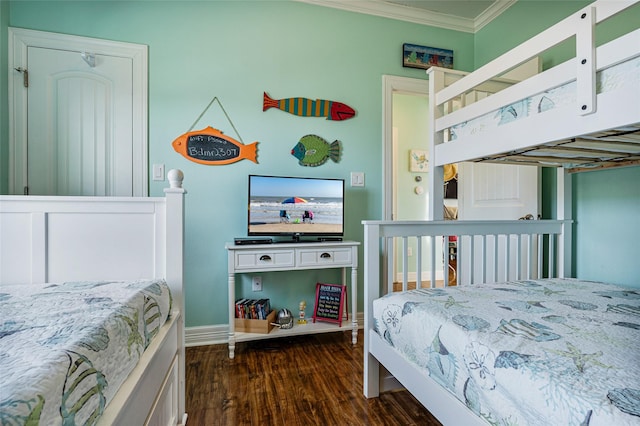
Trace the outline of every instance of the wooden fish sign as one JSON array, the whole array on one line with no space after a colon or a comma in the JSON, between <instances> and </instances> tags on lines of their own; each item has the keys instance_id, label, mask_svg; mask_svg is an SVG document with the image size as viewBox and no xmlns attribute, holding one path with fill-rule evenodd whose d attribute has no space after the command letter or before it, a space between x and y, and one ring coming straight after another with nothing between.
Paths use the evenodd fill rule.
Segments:
<instances>
[{"instance_id":1,"label":"wooden fish sign","mask_svg":"<svg viewBox=\"0 0 640 426\"><path fill-rule=\"evenodd\" d=\"M219 130L209 126L204 129L185 133L174 140L172 143L174 150L189 160L198 163L206 165L221 165L233 163L245 159L247 159L257 164L257 142L246 145L230 137L225 135Z\"/></svg>"},{"instance_id":2,"label":"wooden fish sign","mask_svg":"<svg viewBox=\"0 0 640 426\"><path fill-rule=\"evenodd\" d=\"M329 120L339 121L351 118L355 115L355 111L349 106L339 102L324 100L312 100L300 97L294 98L289 98L278 100L273 99L265 92L263 96L263 111L272 108L277 108L281 110L298 116L317 117L325 117Z\"/></svg>"}]
</instances>

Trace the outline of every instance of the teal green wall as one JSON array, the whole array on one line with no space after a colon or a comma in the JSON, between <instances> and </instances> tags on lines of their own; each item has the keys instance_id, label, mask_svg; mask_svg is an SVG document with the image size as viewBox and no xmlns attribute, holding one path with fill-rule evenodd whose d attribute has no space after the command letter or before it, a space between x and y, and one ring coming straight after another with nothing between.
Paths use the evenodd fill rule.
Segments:
<instances>
[{"instance_id":1,"label":"teal green wall","mask_svg":"<svg viewBox=\"0 0 640 426\"><path fill-rule=\"evenodd\" d=\"M227 280L225 243L246 234L246 177L250 173L346 178L353 171L365 172L365 188L346 188L346 239L362 241L362 219L380 219L382 215L382 74L426 78L423 70L403 68L401 64L402 44L406 42L435 46L455 50L457 68L473 69L473 35L289 1L11 1L9 10L11 26L143 44L149 45L149 161L184 170L187 192L186 211L186 326L227 324ZM245 143L258 142L258 165L246 160L226 166L204 166L188 161L173 151L171 141L186 131L215 95L220 99ZM301 118L276 110L262 111L263 90L276 98L299 96L342 101L358 111L355 118L342 122L332 122L319 118ZM316 280L335 281L335 272L326 271L290 275L279 273L264 274L264 296L296 312L299 300L305 297L310 305ZM341 162L310 168L300 167L289 151L307 133L315 133L328 140L341 139L344 149ZM218 107L213 105L196 127L212 125L235 137L233 130ZM166 182L151 182L150 195L161 195ZM237 286L240 292L250 284L247 279ZM362 294L360 290L358 309L362 311Z\"/></svg>"},{"instance_id":2,"label":"teal green wall","mask_svg":"<svg viewBox=\"0 0 640 426\"><path fill-rule=\"evenodd\" d=\"M8 77L7 73L8 67L8 35L7 30L9 19L9 2L0 0L0 194L6 194L8 190L8 89Z\"/></svg>"},{"instance_id":3,"label":"teal green wall","mask_svg":"<svg viewBox=\"0 0 640 426\"><path fill-rule=\"evenodd\" d=\"M576 276L582 278L617 283L640 288L640 265L638 244L640 240L640 166L574 174L573 183L575 219L577 224L575 241L576 259Z\"/></svg>"},{"instance_id":4,"label":"teal green wall","mask_svg":"<svg viewBox=\"0 0 640 426\"><path fill-rule=\"evenodd\" d=\"M188 190L186 212L186 326L227 324L227 283L225 243L245 234L246 180L249 173L348 178L351 171L365 172L365 188L347 188L346 238L362 241L362 220L382 218L382 103L381 76L387 74L424 79L424 71L401 67L401 46L406 42L454 49L456 69L470 70L565 15L580 2L548 2L544 8L527 9L522 0L482 31L474 35L288 1L0 1L0 31L6 35L6 25L149 45L149 161L184 170ZM245 160L228 166L203 166L186 160L171 149L171 140L185 132L214 96L221 100L245 143L259 141L259 165ZM356 118L342 122L330 122L317 118L301 118L275 110L262 112L262 91L278 98L300 96L341 101L356 108ZM337 279L332 271L289 274L279 273L264 274L264 295L296 312L299 299L311 299L314 281ZM342 161L313 168L301 168L288 152L301 136L311 132L328 139L341 139L344 147ZM0 109L1 137L0 190L6 193L7 104ZM628 236L622 243L626 248L640 239L639 231L630 234L624 225L637 217L637 209L618 211L618 232ZM235 137L234 132L217 106L213 106L196 127L212 125ZM586 279L590 273L578 266L591 263L591 252L578 252L577 266ZM167 182L150 182L150 195L159 196ZM591 172L596 180L600 173L610 173L615 180L627 177L623 169L604 172ZM575 188L579 194L590 193L588 183L577 179ZM594 235L578 223L575 228L581 239ZM612 206L602 204L595 207L594 217ZM6 47L0 47L0 62L6 66ZM251 285L246 278L238 285L239 293ZM2 74L0 93L6 94L6 75ZM614 249L602 250L595 256L613 256ZM357 304L362 311L362 290ZM629 283L631 274L619 279ZM509 19L519 19L514 26Z\"/></svg>"}]
</instances>

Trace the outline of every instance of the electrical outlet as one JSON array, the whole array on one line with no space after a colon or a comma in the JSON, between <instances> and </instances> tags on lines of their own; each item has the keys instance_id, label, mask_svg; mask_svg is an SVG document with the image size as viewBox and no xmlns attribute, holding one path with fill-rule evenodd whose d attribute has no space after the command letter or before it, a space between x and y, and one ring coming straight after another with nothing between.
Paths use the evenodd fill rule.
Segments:
<instances>
[{"instance_id":1,"label":"electrical outlet","mask_svg":"<svg viewBox=\"0 0 640 426\"><path fill-rule=\"evenodd\" d=\"M254 292L257 291L262 291L262 277L260 276L253 276L252 279L252 289Z\"/></svg>"},{"instance_id":2,"label":"electrical outlet","mask_svg":"<svg viewBox=\"0 0 640 426\"><path fill-rule=\"evenodd\" d=\"M411 257L412 255L413 257L413 252L412 247L407 247L407 256Z\"/></svg>"}]
</instances>

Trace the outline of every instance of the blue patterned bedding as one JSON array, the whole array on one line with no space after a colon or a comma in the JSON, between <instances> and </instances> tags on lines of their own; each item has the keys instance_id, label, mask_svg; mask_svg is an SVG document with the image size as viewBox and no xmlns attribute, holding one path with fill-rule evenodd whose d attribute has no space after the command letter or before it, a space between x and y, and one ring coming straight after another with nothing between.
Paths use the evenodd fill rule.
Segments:
<instances>
[{"instance_id":1,"label":"blue patterned bedding","mask_svg":"<svg viewBox=\"0 0 640 426\"><path fill-rule=\"evenodd\" d=\"M599 283L567 279L522 281L474 286L414 290L402 293L392 293L374 301L373 310L376 331L408 361L414 364L452 393L471 410L490 424L511 425L640 425L640 290Z\"/></svg>"},{"instance_id":2,"label":"blue patterned bedding","mask_svg":"<svg viewBox=\"0 0 640 426\"><path fill-rule=\"evenodd\" d=\"M127 282L70 282L58 284L23 285L0 285L0 425L66 425L95 424L107 405L168 317L171 307L171 293L163 280L143 280Z\"/></svg>"},{"instance_id":3,"label":"blue patterned bedding","mask_svg":"<svg viewBox=\"0 0 640 426\"><path fill-rule=\"evenodd\" d=\"M555 108L575 106L576 98L576 81L572 82L519 101L471 120L461 123L450 128L450 140L471 136L515 121L523 118L548 111ZM630 60L600 71L596 75L596 94L623 88L627 90L640 90L640 56Z\"/></svg>"}]
</instances>

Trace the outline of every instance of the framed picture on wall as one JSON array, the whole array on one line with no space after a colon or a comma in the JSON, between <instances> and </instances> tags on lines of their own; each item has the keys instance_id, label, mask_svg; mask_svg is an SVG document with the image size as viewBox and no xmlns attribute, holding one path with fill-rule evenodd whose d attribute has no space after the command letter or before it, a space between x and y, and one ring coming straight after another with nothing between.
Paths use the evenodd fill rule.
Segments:
<instances>
[{"instance_id":1,"label":"framed picture on wall","mask_svg":"<svg viewBox=\"0 0 640 426\"><path fill-rule=\"evenodd\" d=\"M410 149L409 168L409 172L427 172L428 160L428 154L426 150Z\"/></svg>"},{"instance_id":2,"label":"framed picture on wall","mask_svg":"<svg viewBox=\"0 0 640 426\"><path fill-rule=\"evenodd\" d=\"M446 68L453 68L453 50L443 49L405 43L403 46L403 67L426 69L435 66Z\"/></svg>"}]
</instances>

